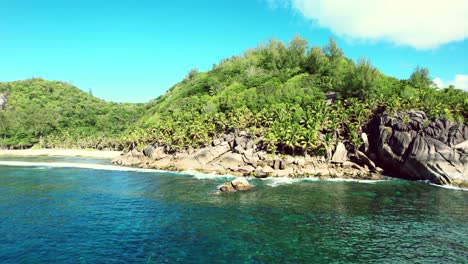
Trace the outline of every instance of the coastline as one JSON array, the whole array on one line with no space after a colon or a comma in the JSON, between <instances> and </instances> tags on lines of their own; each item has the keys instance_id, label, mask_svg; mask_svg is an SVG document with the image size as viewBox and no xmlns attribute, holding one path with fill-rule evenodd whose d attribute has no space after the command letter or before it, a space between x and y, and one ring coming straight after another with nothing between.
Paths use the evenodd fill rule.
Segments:
<instances>
[{"instance_id":1,"label":"coastline","mask_svg":"<svg viewBox=\"0 0 468 264\"><path fill-rule=\"evenodd\" d=\"M351 162L347 157L335 162L325 160L320 157L311 156L269 155L263 151L258 151L253 143L248 145L247 150L242 146L238 145L232 149L233 142L222 141L199 149L185 150L174 153L166 153L163 147L146 146L143 151L133 150L122 155L112 161L115 165L176 172L193 171L204 174L231 175L238 177L273 178L295 178L302 179L306 178L329 179L337 178L363 180L379 180L383 178L382 170L369 160L365 162L354 157ZM237 141L241 140L238 136Z\"/></svg>"},{"instance_id":2,"label":"coastline","mask_svg":"<svg viewBox=\"0 0 468 264\"><path fill-rule=\"evenodd\" d=\"M118 157L123 153L120 151L92 150L76 149L24 149L22 150L0 150L0 157L12 156L15 157L23 157L46 156L50 156L73 157L87 157L92 158L113 159Z\"/></svg>"}]
</instances>

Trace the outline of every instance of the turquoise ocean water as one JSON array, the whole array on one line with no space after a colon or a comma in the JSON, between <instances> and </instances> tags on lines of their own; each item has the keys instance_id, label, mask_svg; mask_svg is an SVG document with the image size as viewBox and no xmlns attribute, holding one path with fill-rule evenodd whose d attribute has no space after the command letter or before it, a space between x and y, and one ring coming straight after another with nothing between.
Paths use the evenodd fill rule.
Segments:
<instances>
[{"instance_id":1,"label":"turquoise ocean water","mask_svg":"<svg viewBox=\"0 0 468 264\"><path fill-rule=\"evenodd\" d=\"M230 178L198 174L139 171L119 171L116 167L106 166L109 161L79 158L2 158L0 169L0 263L468 263L468 192L437 187L424 183L393 180L374 182L361 182L271 179L266 180L252 179L253 189L244 193L218 194L215 188ZM66 163L55 167L47 166L50 162ZM84 168L73 167L74 163L89 164ZM4 166L13 161L22 161L14 166ZM99 169L92 169L94 163Z\"/></svg>"}]
</instances>

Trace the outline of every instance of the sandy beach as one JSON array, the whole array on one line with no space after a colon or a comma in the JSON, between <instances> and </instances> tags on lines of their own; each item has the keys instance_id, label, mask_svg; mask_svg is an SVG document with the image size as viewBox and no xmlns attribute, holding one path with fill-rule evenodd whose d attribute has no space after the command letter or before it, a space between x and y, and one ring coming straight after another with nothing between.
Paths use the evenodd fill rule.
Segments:
<instances>
[{"instance_id":1,"label":"sandy beach","mask_svg":"<svg viewBox=\"0 0 468 264\"><path fill-rule=\"evenodd\" d=\"M119 151L108 151L94 150L72 149L26 149L22 150L0 150L0 156L20 156L24 157L31 156L56 156L77 157L103 158L112 159L118 157L123 152Z\"/></svg>"}]
</instances>

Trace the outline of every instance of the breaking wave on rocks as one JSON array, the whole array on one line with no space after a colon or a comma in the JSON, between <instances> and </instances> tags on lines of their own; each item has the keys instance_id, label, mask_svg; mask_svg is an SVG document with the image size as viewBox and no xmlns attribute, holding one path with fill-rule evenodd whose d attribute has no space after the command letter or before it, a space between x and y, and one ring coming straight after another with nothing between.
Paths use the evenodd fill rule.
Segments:
<instances>
[{"instance_id":1,"label":"breaking wave on rocks","mask_svg":"<svg viewBox=\"0 0 468 264\"><path fill-rule=\"evenodd\" d=\"M188 170L181 173L187 174L192 176L196 179L200 180L213 179L233 179L237 176L226 174L222 175L213 173L204 173L192 170Z\"/></svg>"},{"instance_id":2,"label":"breaking wave on rocks","mask_svg":"<svg viewBox=\"0 0 468 264\"><path fill-rule=\"evenodd\" d=\"M468 191L468 188L459 187L451 185L439 185L432 183L428 182L429 184L433 186L442 188L447 189L453 190Z\"/></svg>"},{"instance_id":3,"label":"breaking wave on rocks","mask_svg":"<svg viewBox=\"0 0 468 264\"><path fill-rule=\"evenodd\" d=\"M38 169L61 168L73 168L88 169L112 171L140 172L147 173L167 173L188 175L198 180L210 180L223 179L227 180L234 179L236 176L228 174L222 175L211 173L204 173L192 170L189 170L181 172L172 172L160 170L128 167L112 165L80 163L62 162L39 162L17 161L0 161L0 166L25 167L34 167ZM338 182L353 182L370 184L374 184L379 182L391 180L392 179L376 180L364 180L356 179L334 178L327 179L311 178L299 178L277 177L267 177L267 178L258 179L262 181L268 186L273 187L304 182L315 182L319 181ZM438 185L426 181L422 181L436 187L453 190L468 191L468 188L464 188L450 185Z\"/></svg>"},{"instance_id":4,"label":"breaking wave on rocks","mask_svg":"<svg viewBox=\"0 0 468 264\"><path fill-rule=\"evenodd\" d=\"M315 182L319 181L338 182L356 182L361 183L374 184L378 182L386 181L388 180L364 180L356 179L334 178L329 179L309 178L299 178L277 177L272 177L270 178L264 178L261 180L265 181L266 185L270 186L271 187L275 187L283 185L298 183L305 182Z\"/></svg>"}]
</instances>

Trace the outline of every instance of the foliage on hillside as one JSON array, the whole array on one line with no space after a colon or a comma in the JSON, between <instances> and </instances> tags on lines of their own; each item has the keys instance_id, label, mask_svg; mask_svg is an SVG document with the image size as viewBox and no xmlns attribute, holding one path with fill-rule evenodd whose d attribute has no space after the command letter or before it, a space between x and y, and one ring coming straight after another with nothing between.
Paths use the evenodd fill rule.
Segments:
<instances>
[{"instance_id":1,"label":"foliage on hillside","mask_svg":"<svg viewBox=\"0 0 468 264\"><path fill-rule=\"evenodd\" d=\"M257 139L259 146L270 152L309 155L323 154L328 156L338 141L346 141L356 146L360 143L360 134L369 118L377 112L384 111L396 113L413 109L426 111L430 117L444 117L465 123L468 119L468 93L453 87L438 90L433 85L427 69L418 67L406 81L384 75L366 59L360 59L356 62L347 58L332 39L325 47L309 47L306 40L296 37L286 45L280 41L274 40L244 52L243 56L236 56L222 61L208 72L200 72L196 69L191 70L185 78L174 86L164 95L145 104L120 104L104 102L66 83L34 79L0 84L0 92L7 92L9 96L6 111L0 111L0 147L30 147L36 145L50 147L115 148L142 148L145 144L154 143L172 150L177 150L210 144L212 138L225 134L245 131ZM326 98L332 91L336 96L335 103L327 104Z\"/></svg>"},{"instance_id":2,"label":"foliage on hillside","mask_svg":"<svg viewBox=\"0 0 468 264\"><path fill-rule=\"evenodd\" d=\"M118 140L126 129L142 116L144 105L109 103L94 97L73 86L63 82L51 81L36 78L21 81L0 83L0 92L7 94L8 99L5 110L0 112L0 146L6 148L12 147L17 148L30 147L35 145L45 147L111 148L123 148Z\"/></svg>"},{"instance_id":3,"label":"foliage on hillside","mask_svg":"<svg viewBox=\"0 0 468 264\"><path fill-rule=\"evenodd\" d=\"M356 62L346 58L331 38L328 46L309 48L306 40L296 37L287 46L276 39L247 51L241 56L236 56L222 61L210 71L201 73L195 69L190 71L184 80L174 86L164 95L150 102L150 109L137 128L127 135L126 142L131 148L143 145L150 142L165 145L174 150L190 147L196 147L209 144L211 138L227 132L237 132L243 130L258 138L264 148L272 152L306 154L329 153L339 139L355 144L359 144L359 136L367 120L378 110L397 112L413 109L426 111L432 117L443 116L461 122L468 120L468 93L451 87L441 90L434 88L427 69L417 67L408 80L400 80L383 74L371 64L369 60L361 59ZM325 102L326 93L336 91L338 98L336 103L329 105Z\"/></svg>"}]
</instances>

